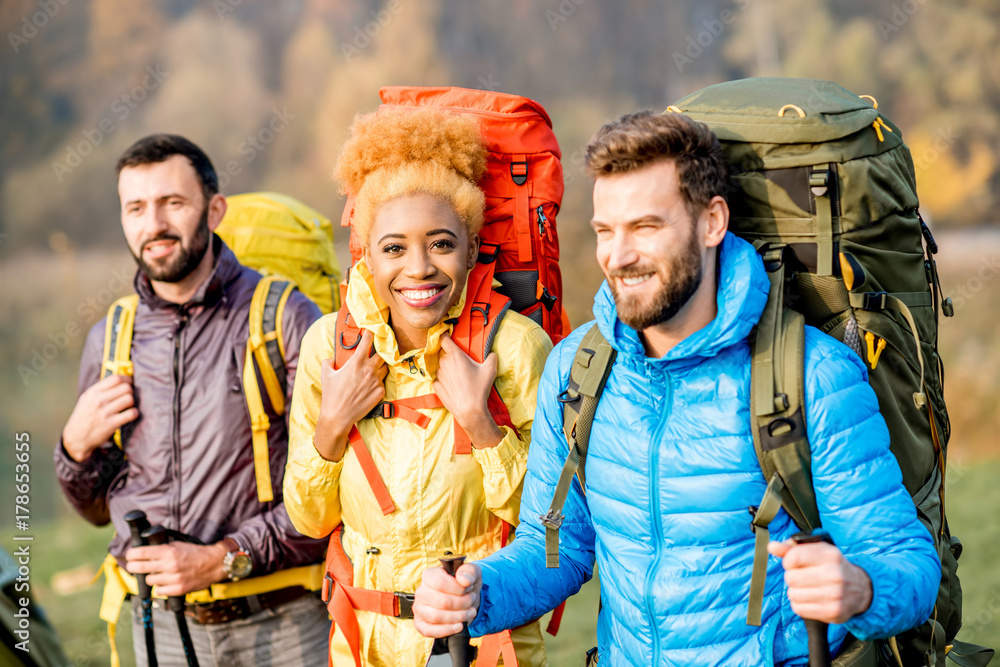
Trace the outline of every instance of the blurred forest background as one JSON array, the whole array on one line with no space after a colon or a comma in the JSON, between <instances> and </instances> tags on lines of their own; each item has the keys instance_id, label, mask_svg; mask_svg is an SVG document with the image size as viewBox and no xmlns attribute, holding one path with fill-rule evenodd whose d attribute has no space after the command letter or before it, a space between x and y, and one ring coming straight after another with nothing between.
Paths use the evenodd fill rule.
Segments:
<instances>
[{"instance_id":1,"label":"blurred forest background","mask_svg":"<svg viewBox=\"0 0 1000 667\"><path fill-rule=\"evenodd\" d=\"M134 265L122 238L113 168L117 156L140 136L161 131L181 133L201 145L215 162L225 194L264 189L291 193L338 221L344 203L328 177L353 115L375 109L380 85L452 85L516 93L538 100L549 112L562 147L567 189L558 220L567 305L574 325L585 323L600 276L593 258L588 180L581 171L583 146L600 123L639 107L660 109L700 87L735 78L772 75L828 79L878 99L879 108L901 128L914 156L923 213L938 236L944 290L954 298L957 316L941 323L941 349L947 371L947 397L953 425L949 516L966 543L966 639L1000 643L1000 574L996 573L998 492L995 437L1000 428L1000 341L994 333L1000 320L997 208L1000 198L1000 3L994 0L636 0L605 2L598 0L293 0L267 3L244 0L4 0L0 7L0 290L0 438L12 444L0 451L0 507L13 507L13 432L28 431L33 445L32 521L47 538L37 591L50 608L78 665L103 662L105 637L94 621L99 590L78 591L99 560L109 537L71 514L54 481L50 454L76 397L77 366L85 333L102 316L111 300L129 292ZM557 645L554 663L576 658L592 627L597 603L585 605ZM3 519L4 547L9 549L13 517ZM346 233L337 229L342 266L347 256Z\"/></svg>"}]
</instances>

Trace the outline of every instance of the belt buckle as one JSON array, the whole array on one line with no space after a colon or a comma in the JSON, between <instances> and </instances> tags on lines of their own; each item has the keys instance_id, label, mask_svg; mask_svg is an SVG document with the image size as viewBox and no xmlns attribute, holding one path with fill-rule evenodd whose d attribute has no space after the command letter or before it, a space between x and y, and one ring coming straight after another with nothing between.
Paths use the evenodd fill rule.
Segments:
<instances>
[{"instance_id":1,"label":"belt buckle","mask_svg":"<svg viewBox=\"0 0 1000 667\"><path fill-rule=\"evenodd\" d=\"M411 593L395 592L392 594L397 598L398 604L398 612L397 617L401 619L410 619L414 618L413 609L413 604L415 599L415 595Z\"/></svg>"}]
</instances>

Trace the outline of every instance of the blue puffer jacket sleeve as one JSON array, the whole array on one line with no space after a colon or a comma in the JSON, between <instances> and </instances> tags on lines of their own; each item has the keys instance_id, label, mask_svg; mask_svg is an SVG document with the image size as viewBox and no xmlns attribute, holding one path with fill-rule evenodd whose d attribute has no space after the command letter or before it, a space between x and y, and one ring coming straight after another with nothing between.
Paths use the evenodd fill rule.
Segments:
<instances>
[{"instance_id":1,"label":"blue puffer jacket sleeve","mask_svg":"<svg viewBox=\"0 0 1000 667\"><path fill-rule=\"evenodd\" d=\"M520 520L513 543L478 563L482 569L483 585L478 615L468 628L474 637L521 625L546 613L574 594L592 577L595 558L594 553L595 534L585 499L576 479L563 509L565 518L560 531L560 568L548 570L545 565L545 529L539 517L548 510L568 449L562 430L561 404L555 399L566 385L571 362L583 334L590 328L588 324L560 343L549 356L539 387L538 402L521 501Z\"/></svg>"},{"instance_id":2,"label":"blue puffer jacket sleeve","mask_svg":"<svg viewBox=\"0 0 1000 667\"><path fill-rule=\"evenodd\" d=\"M919 520L914 506L904 486L898 463L890 451L888 430L879 412L877 398L867 380L867 372L861 360L844 345L808 326L806 332L806 383L807 429L812 451L812 475L822 523L849 560L866 571L872 581L873 597L869 610L845 623L846 629L860 639L886 638L924 622L932 612L941 575L940 565L930 533Z\"/></svg>"}]
</instances>

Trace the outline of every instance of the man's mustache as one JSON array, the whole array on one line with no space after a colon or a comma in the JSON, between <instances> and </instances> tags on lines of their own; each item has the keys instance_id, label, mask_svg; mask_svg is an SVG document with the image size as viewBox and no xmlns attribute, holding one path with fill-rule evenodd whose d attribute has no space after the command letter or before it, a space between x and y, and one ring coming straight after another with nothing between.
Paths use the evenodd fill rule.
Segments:
<instances>
[{"instance_id":1,"label":"man's mustache","mask_svg":"<svg viewBox=\"0 0 1000 667\"><path fill-rule=\"evenodd\" d=\"M610 271L607 275L608 278L619 278L623 279L639 277L658 273L657 269L651 266L649 267L631 267Z\"/></svg>"},{"instance_id":2,"label":"man's mustache","mask_svg":"<svg viewBox=\"0 0 1000 667\"><path fill-rule=\"evenodd\" d=\"M154 243L164 241L175 241L179 242L182 240L179 236L171 234L163 234L156 237L147 240L143 242L140 249L144 251L148 245Z\"/></svg>"}]
</instances>

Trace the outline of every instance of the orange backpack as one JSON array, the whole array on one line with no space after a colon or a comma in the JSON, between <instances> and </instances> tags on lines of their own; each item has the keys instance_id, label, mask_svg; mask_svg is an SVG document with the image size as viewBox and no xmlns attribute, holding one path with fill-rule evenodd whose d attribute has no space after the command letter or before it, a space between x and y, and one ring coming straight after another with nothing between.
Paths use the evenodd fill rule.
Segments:
<instances>
[{"instance_id":1,"label":"orange backpack","mask_svg":"<svg viewBox=\"0 0 1000 667\"><path fill-rule=\"evenodd\" d=\"M540 324L556 344L571 331L563 305L555 220L563 194L561 154L549 117L539 104L521 96L451 87L392 87L381 88L382 109L411 109L430 106L476 117L488 150L487 171L479 185L485 193L486 203L478 264L469 273L465 304L450 338L473 359L481 363L489 353L503 315L511 308ZM412 617L412 594L365 590L353 586L353 571L343 549L339 526L331 536L322 596L332 616L331 639L338 624L346 636L356 664L360 667L360 637L354 611L360 609L402 618ZM438 397L432 394L380 403L368 417L401 418L426 428L428 418L417 410L443 407ZM350 431L349 442L384 515L395 512L395 505L356 426ZM346 284L342 284L341 304L336 323L334 368L341 368L356 350L362 334L346 304ZM484 638L477 664L496 665L500 656L509 667L517 666L509 630ZM508 409L494 387L488 399L489 410L497 424L513 428ZM454 454L471 454L471 442L456 421ZM362 257L362 246L352 229L350 240L352 264ZM553 635L557 633L564 606L559 605L546 630ZM341 226L351 226L353 202L350 198L344 209ZM504 523L500 547L507 543L510 528ZM493 289L494 277L502 286Z\"/></svg>"}]
</instances>

